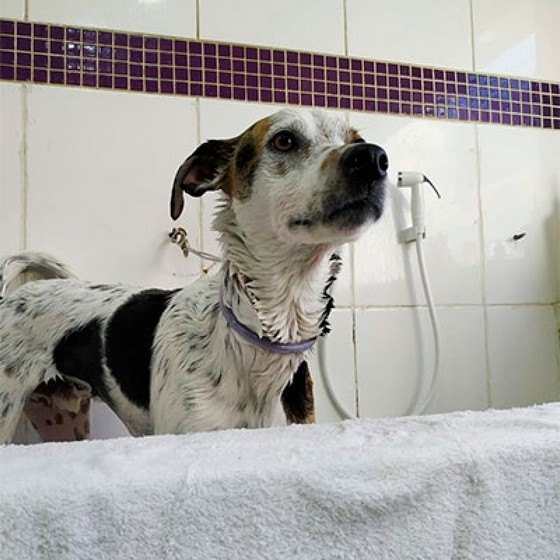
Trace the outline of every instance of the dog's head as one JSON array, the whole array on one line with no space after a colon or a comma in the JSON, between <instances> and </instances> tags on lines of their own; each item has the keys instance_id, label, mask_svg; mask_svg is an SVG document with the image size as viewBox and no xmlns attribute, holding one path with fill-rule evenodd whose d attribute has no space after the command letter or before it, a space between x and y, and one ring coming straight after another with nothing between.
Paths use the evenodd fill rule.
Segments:
<instances>
[{"instance_id":1,"label":"dog's head","mask_svg":"<svg viewBox=\"0 0 560 560\"><path fill-rule=\"evenodd\" d=\"M368 225L379 218L382 212L388 160L383 148L365 142L356 130L331 113L315 111L307 112L285 109L259 121L237 137L225 140L210 140L201 145L181 166L176 174L171 197L171 217L176 220L183 210L183 192L197 197L210 190L223 190L239 225L248 237L273 237L301 243L318 244L347 241L356 237Z\"/></svg>"}]
</instances>

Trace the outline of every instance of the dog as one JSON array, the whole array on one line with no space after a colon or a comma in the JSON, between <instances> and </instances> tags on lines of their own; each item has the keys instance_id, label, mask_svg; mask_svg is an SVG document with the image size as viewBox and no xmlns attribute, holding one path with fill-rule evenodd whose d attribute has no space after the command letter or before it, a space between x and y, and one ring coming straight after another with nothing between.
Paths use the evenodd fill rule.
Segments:
<instances>
[{"instance_id":1,"label":"dog","mask_svg":"<svg viewBox=\"0 0 560 560\"><path fill-rule=\"evenodd\" d=\"M316 111L302 112L288 108L260 120L235 138L205 141L179 166L171 190L170 215L175 221L183 211L185 193L196 198L211 190L222 192L213 224L218 233L224 259L219 272L178 290L145 289L79 282L56 258L38 253L22 253L5 259L2 269L3 298L0 302L0 442L9 442L26 401L37 386L66 378L80 379L90 385L94 394L109 405L133 435L172 434L233 428L258 428L313 421L312 381L305 360L318 336L328 333L328 316L333 306L331 289L340 268L339 246L359 237L382 214L389 161L383 148L366 142L357 131L333 113Z\"/></svg>"}]
</instances>

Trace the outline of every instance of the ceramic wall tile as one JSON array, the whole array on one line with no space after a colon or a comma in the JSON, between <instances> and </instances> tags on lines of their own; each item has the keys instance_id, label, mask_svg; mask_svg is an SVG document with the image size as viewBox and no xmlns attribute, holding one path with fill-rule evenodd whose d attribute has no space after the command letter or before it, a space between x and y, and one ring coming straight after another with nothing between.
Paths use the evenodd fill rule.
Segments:
<instances>
[{"instance_id":1,"label":"ceramic wall tile","mask_svg":"<svg viewBox=\"0 0 560 560\"><path fill-rule=\"evenodd\" d=\"M497 306L488 308L488 342L492 405L498 408L506 408L560 400L560 379L557 324L555 318L553 306Z\"/></svg>"},{"instance_id":2,"label":"ceramic wall tile","mask_svg":"<svg viewBox=\"0 0 560 560\"><path fill-rule=\"evenodd\" d=\"M394 0L390 2L379 0L347 0L348 54L367 57L459 68L467 70L471 68L471 38L469 0L458 0L451 2L444 0L424 0L420 2L411 2L407 0Z\"/></svg>"},{"instance_id":3,"label":"ceramic wall tile","mask_svg":"<svg viewBox=\"0 0 560 560\"><path fill-rule=\"evenodd\" d=\"M192 224L195 232L199 231L199 210L196 201L188 205L183 216L174 224L168 214L171 185L176 170L185 157L197 145L194 100L136 95L119 95L94 91L69 90L34 86L29 94L28 156L29 160L28 181L28 248L53 252L72 265L81 276L98 281L128 282L166 287L176 286L199 277L200 263L193 259L185 260L181 252L167 237L173 225ZM60 118L62 107L66 118ZM199 237L190 240L197 245Z\"/></svg>"},{"instance_id":4,"label":"ceramic wall tile","mask_svg":"<svg viewBox=\"0 0 560 560\"><path fill-rule=\"evenodd\" d=\"M314 382L314 391L317 422L321 423L337 421L341 418L329 397L326 389L325 376L329 385L331 386L338 401L352 415L356 415L356 395L353 334L353 319L351 310L337 310L332 311L330 322L332 329L331 333L321 340L322 349L316 346L309 360L309 366ZM319 352L323 352L325 366L322 370L319 365Z\"/></svg>"},{"instance_id":5,"label":"ceramic wall tile","mask_svg":"<svg viewBox=\"0 0 560 560\"><path fill-rule=\"evenodd\" d=\"M223 0L200 0L200 32L201 38L250 44L283 47L330 53L344 53L344 23L342 2L338 0L320 0L313 2L300 2L296 0L286 0L281 3L265 0L257 2L250 0L238 0L235 4L235 9L231 9L231 4ZM227 17L223 16L227 10Z\"/></svg>"},{"instance_id":6,"label":"ceramic wall tile","mask_svg":"<svg viewBox=\"0 0 560 560\"><path fill-rule=\"evenodd\" d=\"M560 208L560 140L555 135L524 129L508 131L485 126L479 126L481 191L484 225L484 240L486 264L486 295L488 303L530 303L535 302L550 303L556 299L556 277L558 268Z\"/></svg>"},{"instance_id":7,"label":"ceramic wall tile","mask_svg":"<svg viewBox=\"0 0 560 560\"><path fill-rule=\"evenodd\" d=\"M36 431L28 420L25 416L21 416L18 425L14 434L12 442L16 444L33 444L42 443L40 438Z\"/></svg>"},{"instance_id":8,"label":"ceramic wall tile","mask_svg":"<svg viewBox=\"0 0 560 560\"><path fill-rule=\"evenodd\" d=\"M23 91L26 86L13 84L0 83L0 153L0 255L23 249L22 226L23 174L25 162L24 158L23 133L24 112L23 107Z\"/></svg>"},{"instance_id":9,"label":"ceramic wall tile","mask_svg":"<svg viewBox=\"0 0 560 560\"><path fill-rule=\"evenodd\" d=\"M3 0L0 4L0 18L15 19L21 19L24 17L25 9L25 0Z\"/></svg>"},{"instance_id":10,"label":"ceramic wall tile","mask_svg":"<svg viewBox=\"0 0 560 560\"><path fill-rule=\"evenodd\" d=\"M429 177L441 193L439 200L428 184L424 184L426 235L423 245L435 302L441 304L468 304L481 302L481 250L480 246L478 185L475 150L476 146L475 130L472 125L457 126L449 123L408 119L390 119L376 115L361 115L354 112L350 117L368 141L380 144L388 152L391 182L395 183L398 171L418 171ZM357 305L390 305L425 304L425 299L419 273L415 243L402 244L401 232L411 226L410 209L410 189L398 189L390 187L386 213L355 245L355 300Z\"/></svg>"},{"instance_id":11,"label":"ceramic wall tile","mask_svg":"<svg viewBox=\"0 0 560 560\"><path fill-rule=\"evenodd\" d=\"M117 437L124 437L129 435L129 432L121 421L105 403L97 401L92 401L90 410L91 436L92 439L105 439Z\"/></svg>"},{"instance_id":12,"label":"ceramic wall tile","mask_svg":"<svg viewBox=\"0 0 560 560\"><path fill-rule=\"evenodd\" d=\"M99 0L93 3L86 0L50 0L46 3L42 0L28 0L28 19L43 22L49 22L80 26L86 26L178 36L191 37L196 37L196 0L122 0L115 2L108 0Z\"/></svg>"},{"instance_id":13,"label":"ceramic wall tile","mask_svg":"<svg viewBox=\"0 0 560 560\"><path fill-rule=\"evenodd\" d=\"M360 416L396 416L411 412L411 405L419 393L422 399L430 382L435 362L433 334L427 311L423 309L382 308L384 309L357 310L356 327L357 367ZM485 364L485 347L482 309L476 307L459 308L438 308L437 313L440 330L440 377L432 404L426 409L426 413L444 412L468 409L483 409L488 406Z\"/></svg>"},{"instance_id":14,"label":"ceramic wall tile","mask_svg":"<svg viewBox=\"0 0 560 560\"><path fill-rule=\"evenodd\" d=\"M472 0L473 12L475 70L479 71L554 80L558 81L560 77L558 62L560 54L558 43L558 23L560 19L560 3L556 0L525 0L512 3L511 0Z\"/></svg>"}]
</instances>

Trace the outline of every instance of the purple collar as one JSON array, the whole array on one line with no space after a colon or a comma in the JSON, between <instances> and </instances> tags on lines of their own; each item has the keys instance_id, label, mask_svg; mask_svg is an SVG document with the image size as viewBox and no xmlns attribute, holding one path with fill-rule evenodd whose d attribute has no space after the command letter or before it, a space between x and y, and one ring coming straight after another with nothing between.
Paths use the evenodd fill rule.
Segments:
<instances>
[{"instance_id":1,"label":"purple collar","mask_svg":"<svg viewBox=\"0 0 560 560\"><path fill-rule=\"evenodd\" d=\"M238 334L247 341L260 349L271 352L281 354L296 354L304 352L308 350L314 345L316 338L305 340L300 342L288 343L275 342L266 338L262 338L236 318L231 308L224 304L222 297L220 297L220 307L223 315L229 327L233 329Z\"/></svg>"}]
</instances>

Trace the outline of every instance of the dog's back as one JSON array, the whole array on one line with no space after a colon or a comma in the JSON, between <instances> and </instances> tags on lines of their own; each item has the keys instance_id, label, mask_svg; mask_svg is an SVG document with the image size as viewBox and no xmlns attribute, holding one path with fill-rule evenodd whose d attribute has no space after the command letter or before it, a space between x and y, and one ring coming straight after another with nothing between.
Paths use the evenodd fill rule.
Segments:
<instances>
[{"instance_id":1,"label":"dog's back","mask_svg":"<svg viewBox=\"0 0 560 560\"><path fill-rule=\"evenodd\" d=\"M22 253L3 259L0 271L0 380L0 442L9 440L23 404L29 395L38 385L66 376L77 378L91 385L94 393L103 396L113 389L106 386L104 379L105 354L107 343L104 336L110 318L138 293L142 293L138 289L117 285L98 285L79 282L69 270L56 259L40 253ZM133 337L126 330L131 324L127 321L123 328L120 324L117 335L133 345ZM136 421L143 424L145 413Z\"/></svg>"}]
</instances>

